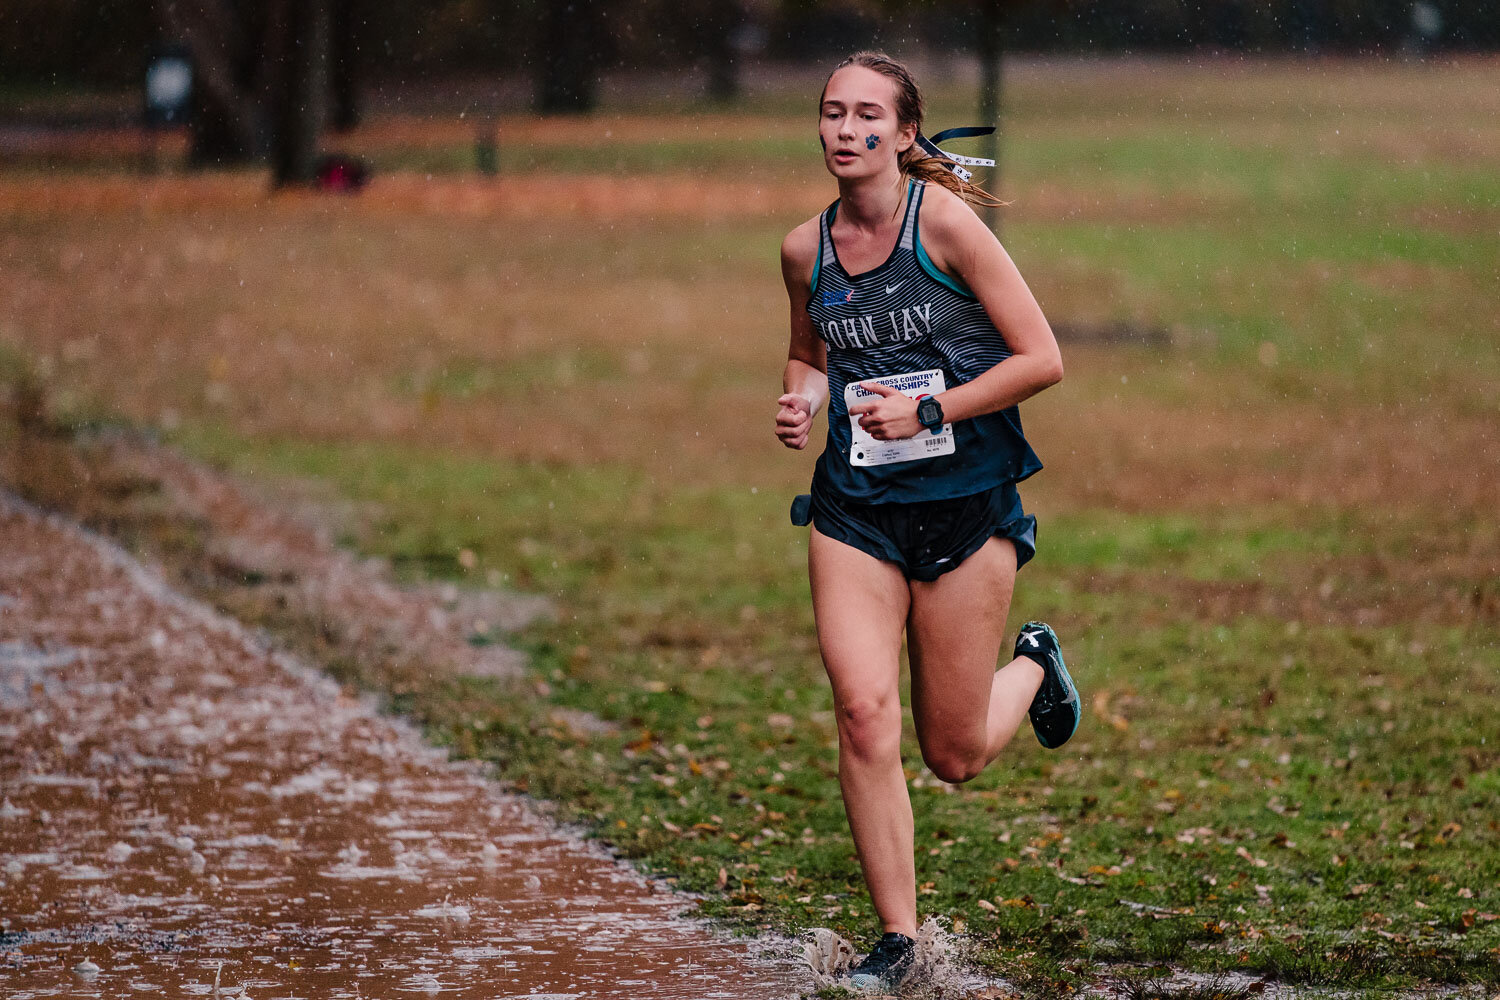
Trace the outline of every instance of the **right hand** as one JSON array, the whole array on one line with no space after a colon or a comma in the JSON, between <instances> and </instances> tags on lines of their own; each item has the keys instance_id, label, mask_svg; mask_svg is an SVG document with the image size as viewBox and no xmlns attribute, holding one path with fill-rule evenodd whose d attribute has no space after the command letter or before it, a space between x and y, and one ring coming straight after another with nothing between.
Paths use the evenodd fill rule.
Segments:
<instances>
[{"instance_id":1,"label":"right hand","mask_svg":"<svg viewBox=\"0 0 1500 1000\"><path fill-rule=\"evenodd\" d=\"M776 416L776 435L786 447L801 450L806 446L813 419L812 404L808 398L793 392L781 396L778 400L779 409Z\"/></svg>"}]
</instances>

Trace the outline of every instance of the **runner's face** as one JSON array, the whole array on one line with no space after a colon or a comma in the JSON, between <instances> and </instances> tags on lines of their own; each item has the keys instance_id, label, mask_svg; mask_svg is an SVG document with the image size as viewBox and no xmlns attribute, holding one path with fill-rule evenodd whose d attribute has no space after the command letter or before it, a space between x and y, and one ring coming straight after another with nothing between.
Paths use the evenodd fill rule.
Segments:
<instances>
[{"instance_id":1,"label":"runner's face","mask_svg":"<svg viewBox=\"0 0 1500 1000\"><path fill-rule=\"evenodd\" d=\"M898 154L912 144L915 134L915 125L900 126L895 111L896 82L873 70L860 66L848 66L837 71L828 82L821 107L819 132L828 171L840 179L853 179L895 171Z\"/></svg>"}]
</instances>

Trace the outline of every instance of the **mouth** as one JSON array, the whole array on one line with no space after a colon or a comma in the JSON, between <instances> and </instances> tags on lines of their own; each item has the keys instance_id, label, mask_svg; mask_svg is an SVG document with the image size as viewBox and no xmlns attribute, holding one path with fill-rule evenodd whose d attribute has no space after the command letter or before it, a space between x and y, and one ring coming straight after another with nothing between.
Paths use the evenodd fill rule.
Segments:
<instances>
[{"instance_id":1,"label":"mouth","mask_svg":"<svg viewBox=\"0 0 1500 1000\"><path fill-rule=\"evenodd\" d=\"M832 156L835 161L841 163L847 163L851 162L859 156L854 150L840 148L834 151Z\"/></svg>"}]
</instances>

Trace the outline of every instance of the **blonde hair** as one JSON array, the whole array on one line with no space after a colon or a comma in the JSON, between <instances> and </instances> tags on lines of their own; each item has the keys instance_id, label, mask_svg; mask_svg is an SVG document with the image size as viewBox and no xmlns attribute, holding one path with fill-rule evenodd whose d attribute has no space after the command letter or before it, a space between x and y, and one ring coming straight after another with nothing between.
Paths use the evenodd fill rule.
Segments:
<instances>
[{"instance_id":1,"label":"blonde hair","mask_svg":"<svg viewBox=\"0 0 1500 1000\"><path fill-rule=\"evenodd\" d=\"M914 124L920 134L925 111L924 101L914 77L905 65L882 52L860 51L849 56L835 66L828 79L841 68L859 66L881 74L895 82L895 111L899 125ZM898 155L898 166L902 173L914 179L937 183L972 204L991 207L1001 207L1008 204L978 185L965 181L949 168L950 161L932 156L915 143ZM828 87L825 80L824 97Z\"/></svg>"}]
</instances>

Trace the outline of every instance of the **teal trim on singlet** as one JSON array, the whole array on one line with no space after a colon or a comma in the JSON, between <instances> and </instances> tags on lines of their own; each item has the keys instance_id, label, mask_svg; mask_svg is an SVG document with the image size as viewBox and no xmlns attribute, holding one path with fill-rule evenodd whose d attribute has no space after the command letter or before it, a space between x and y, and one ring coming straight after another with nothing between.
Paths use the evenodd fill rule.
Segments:
<instances>
[{"instance_id":1,"label":"teal trim on singlet","mask_svg":"<svg viewBox=\"0 0 1500 1000\"><path fill-rule=\"evenodd\" d=\"M820 275L823 263L823 248L822 241L820 238L818 251L810 283L810 301L812 295L816 295Z\"/></svg>"},{"instance_id":2,"label":"teal trim on singlet","mask_svg":"<svg viewBox=\"0 0 1500 1000\"><path fill-rule=\"evenodd\" d=\"M955 292L977 302L977 297L964 283L940 270L930 258L921 242L920 235L920 215L913 223L913 245L919 266L931 277Z\"/></svg>"}]
</instances>

